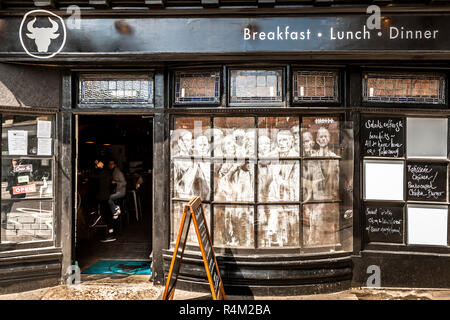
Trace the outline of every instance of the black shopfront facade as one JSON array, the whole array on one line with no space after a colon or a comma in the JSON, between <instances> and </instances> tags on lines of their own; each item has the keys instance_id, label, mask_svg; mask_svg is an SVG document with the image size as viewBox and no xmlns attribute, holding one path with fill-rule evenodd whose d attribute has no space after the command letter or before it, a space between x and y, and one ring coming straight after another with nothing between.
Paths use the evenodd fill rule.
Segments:
<instances>
[{"instance_id":1,"label":"black shopfront facade","mask_svg":"<svg viewBox=\"0 0 450 320\"><path fill-rule=\"evenodd\" d=\"M331 1L329 5L250 2L237 6L220 3L188 2L182 8L174 2L121 1L80 2L81 24L77 26L66 1L44 1L44 7L34 7L35 1L18 8L13 2L0 1L0 108L2 116L2 227L0 231L0 289L6 293L66 282L68 266L74 265L77 234L79 119L98 116L151 118L152 174L151 227L147 230L151 241L152 276L149 281L165 284L183 206L193 195L202 197L226 293L239 292L266 295L284 295L338 291L361 286L413 288L450 288L449 173L449 129L448 86L450 46L447 3L381 6L380 28L370 29L365 5L346 6ZM191 290L209 289L193 231L189 238L178 286ZM30 35L43 28L55 28L47 33L50 45ZM18 182L8 180L10 170L23 175ZM49 11L57 16L44 12L26 13L39 9Z\"/></svg>"}]
</instances>

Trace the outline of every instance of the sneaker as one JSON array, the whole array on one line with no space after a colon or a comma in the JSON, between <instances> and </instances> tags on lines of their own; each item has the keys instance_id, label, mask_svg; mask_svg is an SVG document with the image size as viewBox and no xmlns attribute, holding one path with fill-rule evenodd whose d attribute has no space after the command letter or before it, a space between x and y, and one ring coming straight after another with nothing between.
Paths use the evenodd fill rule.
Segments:
<instances>
[{"instance_id":1,"label":"sneaker","mask_svg":"<svg viewBox=\"0 0 450 320\"><path fill-rule=\"evenodd\" d=\"M90 227L92 227L96 226L101 219L101 215L96 216L93 220L93 223L91 223Z\"/></svg>"},{"instance_id":2,"label":"sneaker","mask_svg":"<svg viewBox=\"0 0 450 320\"><path fill-rule=\"evenodd\" d=\"M121 213L120 207L118 205L115 209L115 212L113 216L113 219L118 219L118 218Z\"/></svg>"},{"instance_id":3,"label":"sneaker","mask_svg":"<svg viewBox=\"0 0 450 320\"><path fill-rule=\"evenodd\" d=\"M112 235L111 234L109 235L105 238L99 241L103 242L103 243L116 241L116 238Z\"/></svg>"}]
</instances>

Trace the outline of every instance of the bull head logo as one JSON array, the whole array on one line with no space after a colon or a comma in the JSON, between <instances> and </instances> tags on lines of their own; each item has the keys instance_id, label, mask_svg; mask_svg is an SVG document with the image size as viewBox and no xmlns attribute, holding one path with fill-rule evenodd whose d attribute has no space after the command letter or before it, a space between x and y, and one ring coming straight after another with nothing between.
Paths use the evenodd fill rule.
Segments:
<instances>
[{"instance_id":1,"label":"bull head logo","mask_svg":"<svg viewBox=\"0 0 450 320\"><path fill-rule=\"evenodd\" d=\"M57 32L59 28L59 25L49 17L48 19L53 27L43 28L34 27L35 21L36 23L36 18L35 18L27 24L27 29L29 33L26 34L28 38L35 40L35 43L39 52L48 52L49 47L52 40L58 38L60 34L55 32Z\"/></svg>"}]
</instances>

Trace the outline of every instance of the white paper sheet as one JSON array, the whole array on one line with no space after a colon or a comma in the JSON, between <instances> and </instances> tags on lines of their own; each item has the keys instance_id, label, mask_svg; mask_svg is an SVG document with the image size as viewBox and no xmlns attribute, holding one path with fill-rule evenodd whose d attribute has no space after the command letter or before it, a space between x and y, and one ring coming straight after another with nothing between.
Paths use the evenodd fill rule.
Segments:
<instances>
[{"instance_id":1,"label":"white paper sheet","mask_svg":"<svg viewBox=\"0 0 450 320\"><path fill-rule=\"evenodd\" d=\"M364 161L364 199L383 200L403 200L404 186L404 167L403 162L395 161L368 161Z\"/></svg>"},{"instance_id":2,"label":"white paper sheet","mask_svg":"<svg viewBox=\"0 0 450 320\"><path fill-rule=\"evenodd\" d=\"M47 121L39 120L37 122L37 137L40 138L51 138L51 121Z\"/></svg>"},{"instance_id":3,"label":"white paper sheet","mask_svg":"<svg viewBox=\"0 0 450 320\"><path fill-rule=\"evenodd\" d=\"M52 144L52 139L50 138L38 138L38 142L37 155L40 155L47 156L52 154L51 150Z\"/></svg>"},{"instance_id":4,"label":"white paper sheet","mask_svg":"<svg viewBox=\"0 0 450 320\"><path fill-rule=\"evenodd\" d=\"M412 205L408 205L408 216L407 220L408 228L408 244L437 245L447 246L448 207L444 206L436 206Z\"/></svg>"},{"instance_id":5,"label":"white paper sheet","mask_svg":"<svg viewBox=\"0 0 450 320\"><path fill-rule=\"evenodd\" d=\"M9 155L27 155L28 145L28 132L24 130L9 130L8 133L8 147Z\"/></svg>"}]
</instances>

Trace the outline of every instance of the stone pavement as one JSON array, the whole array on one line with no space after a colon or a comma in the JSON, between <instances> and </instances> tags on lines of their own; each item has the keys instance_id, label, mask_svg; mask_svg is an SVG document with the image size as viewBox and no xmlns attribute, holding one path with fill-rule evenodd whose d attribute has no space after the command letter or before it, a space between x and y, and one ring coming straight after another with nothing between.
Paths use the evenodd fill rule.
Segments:
<instances>
[{"instance_id":1,"label":"stone pavement","mask_svg":"<svg viewBox=\"0 0 450 320\"><path fill-rule=\"evenodd\" d=\"M153 285L149 280L149 276L136 275L130 276L112 276L90 275L82 275L81 282L78 286L70 286L62 285L19 293L0 295L0 300L156 300L161 299L165 287ZM398 289L381 289L351 288L353 289L335 293L310 295L296 296L227 296L228 300L450 300L450 289L446 290ZM196 292L190 292L176 289L174 297L175 300L211 300L211 294Z\"/></svg>"}]
</instances>

